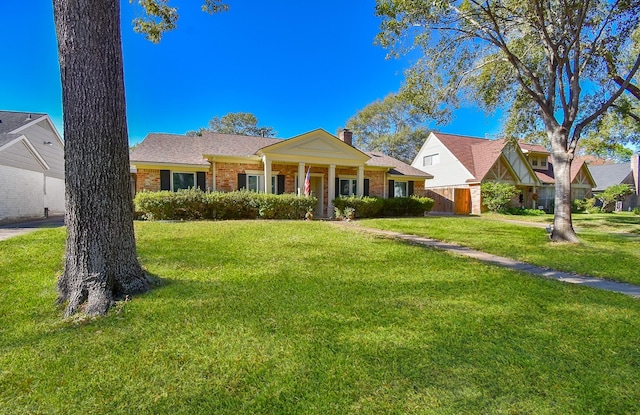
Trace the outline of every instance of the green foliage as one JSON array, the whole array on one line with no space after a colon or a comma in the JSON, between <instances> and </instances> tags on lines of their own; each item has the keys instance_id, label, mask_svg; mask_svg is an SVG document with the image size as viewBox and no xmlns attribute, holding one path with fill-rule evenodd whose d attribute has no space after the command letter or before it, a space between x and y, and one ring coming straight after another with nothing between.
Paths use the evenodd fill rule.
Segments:
<instances>
[{"instance_id":1,"label":"green foliage","mask_svg":"<svg viewBox=\"0 0 640 415\"><path fill-rule=\"evenodd\" d=\"M634 215L640 215L640 208L638 207L634 207L632 211Z\"/></svg>"},{"instance_id":2,"label":"green foliage","mask_svg":"<svg viewBox=\"0 0 640 415\"><path fill-rule=\"evenodd\" d=\"M384 199L376 197L362 196L364 197L352 196L342 196L334 199L333 203L336 209L342 212L347 208L354 208L356 217L361 218L366 218L377 217L381 215L384 204ZM341 212L337 217L342 216Z\"/></svg>"},{"instance_id":3,"label":"green foliage","mask_svg":"<svg viewBox=\"0 0 640 415\"><path fill-rule=\"evenodd\" d=\"M168 6L168 0L138 0L138 3L143 9L142 17L136 17L133 21L135 32L143 34L147 39L154 43L159 43L163 34L176 28L177 21L179 17L177 8ZM228 5L224 4L221 0L205 0L202 6L202 10L209 13L223 12L228 10ZM129 0L131 4L135 0Z\"/></svg>"},{"instance_id":4,"label":"green foliage","mask_svg":"<svg viewBox=\"0 0 640 415\"><path fill-rule=\"evenodd\" d=\"M533 209L518 207L508 207L501 212L508 215L529 216L541 216L547 214L543 210L537 209Z\"/></svg>"},{"instance_id":5,"label":"green foliage","mask_svg":"<svg viewBox=\"0 0 640 415\"><path fill-rule=\"evenodd\" d=\"M515 196L516 196L521 192L516 187L508 183L494 182L487 182L481 184L481 191L482 203L488 209L493 212L499 212L504 210Z\"/></svg>"},{"instance_id":6,"label":"green foliage","mask_svg":"<svg viewBox=\"0 0 640 415\"><path fill-rule=\"evenodd\" d=\"M226 134L250 136L271 137L275 136L276 132L272 127L258 126L258 120L256 116L250 113L239 112L235 113L229 113L221 117L216 116L211 119L207 128L203 127L193 131L188 131L185 135L192 136L200 136L205 132L209 132Z\"/></svg>"},{"instance_id":7,"label":"green foliage","mask_svg":"<svg viewBox=\"0 0 640 415\"><path fill-rule=\"evenodd\" d=\"M615 202L624 199L628 195L633 193L632 187L627 184L618 184L607 187L604 191L598 193L596 197L602 204L602 212L606 210L608 205Z\"/></svg>"},{"instance_id":8,"label":"green foliage","mask_svg":"<svg viewBox=\"0 0 640 415\"><path fill-rule=\"evenodd\" d=\"M334 199L335 213L336 218L345 217L347 209L353 209L357 218L367 218L387 216L387 217L410 216L421 216L428 212L433 208L434 200L430 198L414 196L406 198L395 198L385 199L374 197L366 197L351 196L347 197L339 197Z\"/></svg>"},{"instance_id":9,"label":"green foliage","mask_svg":"<svg viewBox=\"0 0 640 415\"><path fill-rule=\"evenodd\" d=\"M198 189L184 189L177 192L166 191L154 192L141 192L137 194L134 201L136 210L144 218L150 220L188 220L205 219L224 220L247 219L303 219L308 211L313 209L317 203L317 199L312 197L300 197L291 194L277 195L260 194L246 191L226 192L203 192Z\"/></svg>"},{"instance_id":10,"label":"green foliage","mask_svg":"<svg viewBox=\"0 0 640 415\"><path fill-rule=\"evenodd\" d=\"M347 121L346 127L353 132L354 145L358 148L369 151L379 151L410 164L429 134L424 125L424 117L417 113L409 102L398 95L390 94L383 100L376 101L368 105Z\"/></svg>"}]
</instances>

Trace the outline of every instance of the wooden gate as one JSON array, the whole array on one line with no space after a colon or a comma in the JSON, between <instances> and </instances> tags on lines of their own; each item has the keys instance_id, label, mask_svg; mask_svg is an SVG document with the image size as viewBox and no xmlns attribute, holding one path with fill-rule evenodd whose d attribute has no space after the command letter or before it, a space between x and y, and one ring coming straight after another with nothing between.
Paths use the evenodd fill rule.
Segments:
<instances>
[{"instance_id":1,"label":"wooden gate","mask_svg":"<svg viewBox=\"0 0 640 415\"><path fill-rule=\"evenodd\" d=\"M455 188L454 191L454 213L460 215L466 215L471 213L471 196L469 188Z\"/></svg>"}]
</instances>

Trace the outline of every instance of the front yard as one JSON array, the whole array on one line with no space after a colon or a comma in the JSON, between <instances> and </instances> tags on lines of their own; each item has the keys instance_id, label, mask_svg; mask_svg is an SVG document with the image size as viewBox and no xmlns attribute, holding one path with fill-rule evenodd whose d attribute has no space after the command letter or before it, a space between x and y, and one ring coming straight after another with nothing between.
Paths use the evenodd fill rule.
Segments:
<instances>
[{"instance_id":1,"label":"front yard","mask_svg":"<svg viewBox=\"0 0 640 415\"><path fill-rule=\"evenodd\" d=\"M550 243L544 226L553 223L553 215L531 216L521 216L485 214L481 217L439 216L423 218L373 220L357 221L360 225L422 236L459 244L490 253L549 268L640 285L640 273L637 268L640 261L640 216L627 213L615 214L573 214L574 226L581 241L580 245L557 243Z\"/></svg>"},{"instance_id":2,"label":"front yard","mask_svg":"<svg viewBox=\"0 0 640 415\"><path fill-rule=\"evenodd\" d=\"M238 221L234 222L136 223L139 256L145 268L162 282L150 292L118 305L105 317L93 320L61 321L62 310L55 306L55 274L61 269L65 235L62 229L45 230L0 242L0 412L11 414L36 413L59 414L240 414L244 413L305 414L613 413L640 413L640 301L622 295L540 279L439 252L333 227L321 222ZM476 233L484 220L465 219L446 224L447 217L388 221L393 226L409 226L423 232L443 227L441 235ZM544 229L524 227L521 236L516 225L503 224L485 231L513 248L545 236ZM601 247L602 237L581 233L585 244L567 251L573 254L592 243ZM382 226L382 220L361 223Z\"/></svg>"}]
</instances>

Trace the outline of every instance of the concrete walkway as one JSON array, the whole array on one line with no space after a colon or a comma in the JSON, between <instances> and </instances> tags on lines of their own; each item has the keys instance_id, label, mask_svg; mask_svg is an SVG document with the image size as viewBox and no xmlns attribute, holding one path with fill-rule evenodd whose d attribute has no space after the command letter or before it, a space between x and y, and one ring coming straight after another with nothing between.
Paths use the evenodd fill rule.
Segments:
<instances>
[{"instance_id":1,"label":"concrete walkway","mask_svg":"<svg viewBox=\"0 0 640 415\"><path fill-rule=\"evenodd\" d=\"M588 276L583 276L566 272L556 271L507 258L483 252L453 244L419 236L364 227L353 222L335 221L330 223L348 228L378 235L388 238L400 240L415 244L434 248L476 259L480 261L531 274L568 283L578 284L609 291L622 293L640 299L640 286L624 283L610 281Z\"/></svg>"},{"instance_id":2,"label":"concrete walkway","mask_svg":"<svg viewBox=\"0 0 640 415\"><path fill-rule=\"evenodd\" d=\"M47 228L63 226L64 224L64 216L51 216L47 218L37 219L4 224L0 225L0 241L16 236L32 232L42 228Z\"/></svg>"}]
</instances>

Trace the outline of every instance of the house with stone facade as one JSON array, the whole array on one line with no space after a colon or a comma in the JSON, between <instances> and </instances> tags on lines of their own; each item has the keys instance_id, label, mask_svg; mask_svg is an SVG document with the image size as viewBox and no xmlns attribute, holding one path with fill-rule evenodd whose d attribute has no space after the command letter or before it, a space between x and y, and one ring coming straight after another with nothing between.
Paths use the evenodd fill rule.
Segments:
<instances>
[{"instance_id":1,"label":"house with stone facade","mask_svg":"<svg viewBox=\"0 0 640 415\"><path fill-rule=\"evenodd\" d=\"M539 208L553 213L555 190L555 180L549 152L542 146L517 143L503 139L493 140L481 138L431 132L413 161L412 166L434 175L434 179L426 182L426 195L436 200L432 212L463 214L478 214L482 213L481 184L485 182L502 182L514 185L521 192L513 204L528 208ZM575 159L572 165L572 199L581 199L589 196L595 183L583 159Z\"/></svg>"},{"instance_id":2,"label":"house with stone facade","mask_svg":"<svg viewBox=\"0 0 640 415\"><path fill-rule=\"evenodd\" d=\"M48 214L63 214L65 209L64 152L64 143L55 126L47 114L29 113L0 110L0 222L22 219L43 217Z\"/></svg>"},{"instance_id":3,"label":"house with stone facade","mask_svg":"<svg viewBox=\"0 0 640 415\"><path fill-rule=\"evenodd\" d=\"M425 180L433 178L430 174L379 152L368 152L360 150L352 146L352 133L346 129L337 137L320 128L288 139L231 135L205 132L202 136L189 136L151 133L134 149L130 156L132 180L136 192L198 188L204 191L218 191L227 192L245 189L251 191L274 194L292 193L304 195L304 180L309 171L311 194L319 200L314 214L318 217L330 217L333 213L333 198L340 196L374 196L383 198L402 197L425 194Z\"/></svg>"}]
</instances>

